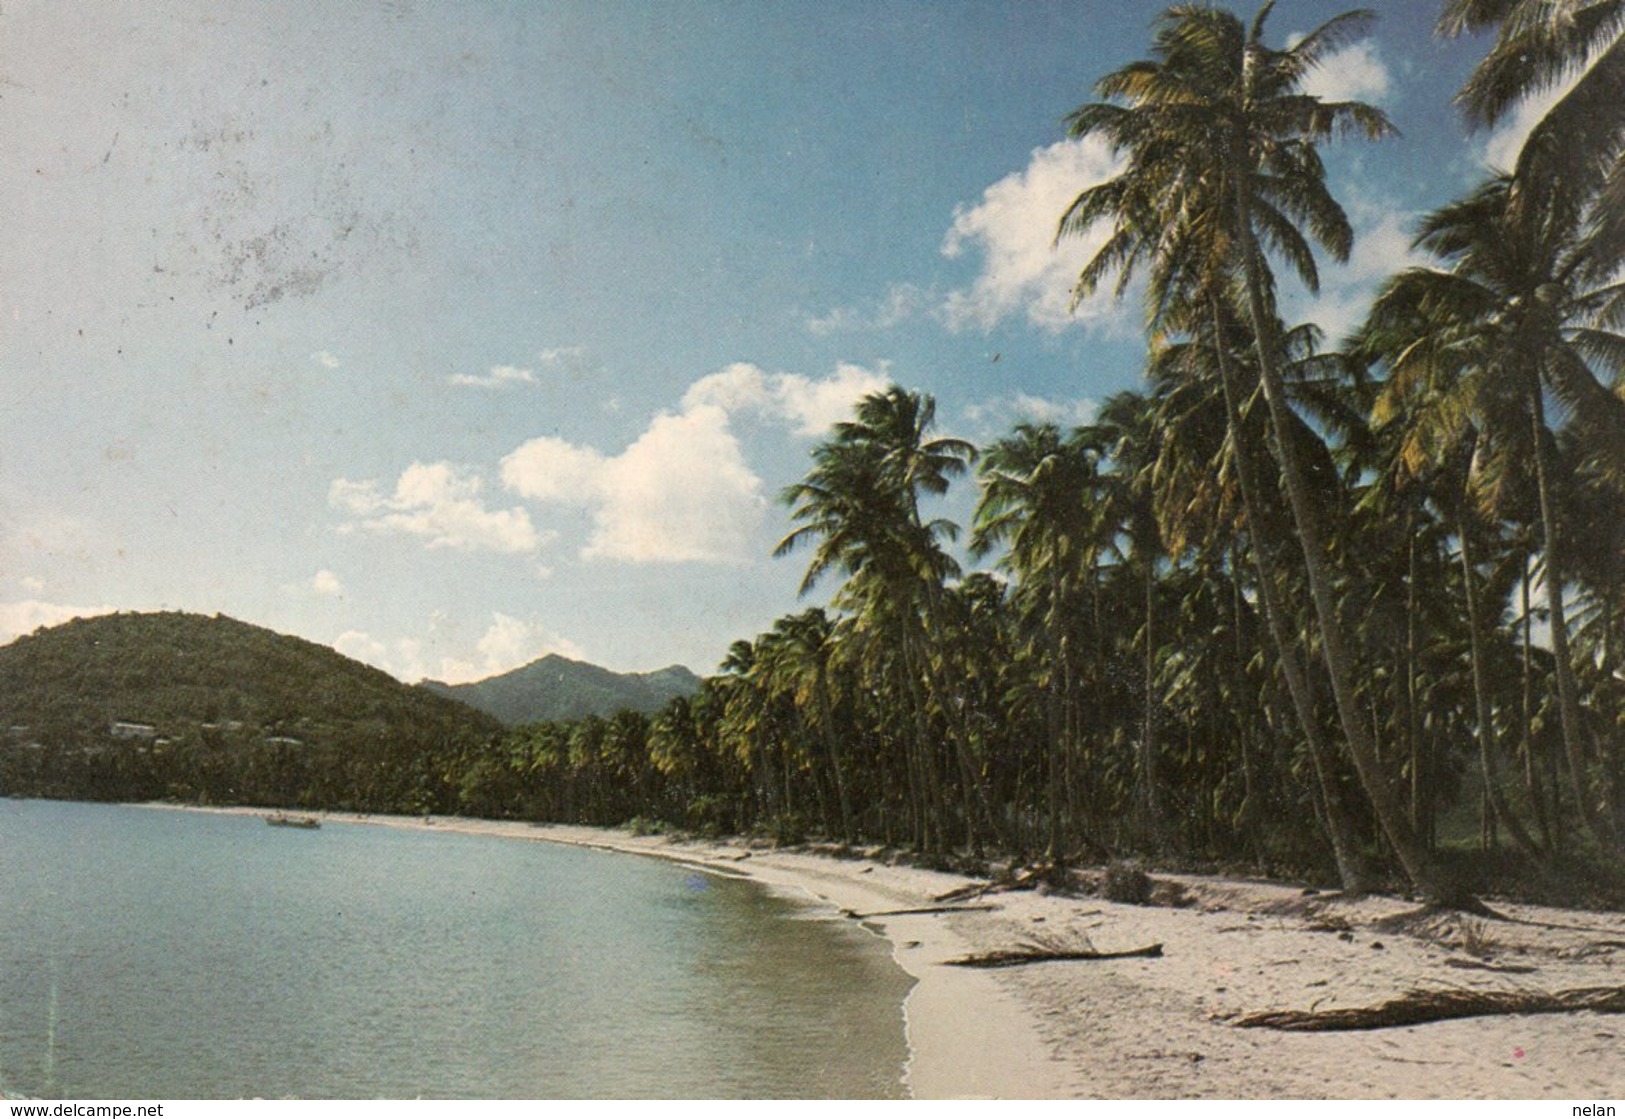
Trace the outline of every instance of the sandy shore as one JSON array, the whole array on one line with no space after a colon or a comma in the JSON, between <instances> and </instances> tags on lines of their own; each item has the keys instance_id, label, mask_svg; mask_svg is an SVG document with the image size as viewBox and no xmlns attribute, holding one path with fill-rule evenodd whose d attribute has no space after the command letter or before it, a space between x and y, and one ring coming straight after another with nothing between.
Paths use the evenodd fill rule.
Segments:
<instances>
[{"instance_id":1,"label":"sandy shore","mask_svg":"<svg viewBox=\"0 0 1625 1119\"><path fill-rule=\"evenodd\" d=\"M917 980L905 1006L910 1051L909 1088L918 1098L1297 1099L1435 1098L1617 1100L1625 1096L1625 1016L1580 1013L1485 1017L1358 1032L1297 1033L1235 1027L1234 1018L1251 1012L1368 1006L1414 990L1542 991L1625 986L1625 915L1496 904L1511 921L1465 920L1447 914L1396 926L1388 920L1413 909L1401 899L1340 900L1278 885L1186 876L1159 876L1160 894L1180 895L1181 905L1136 906L1025 891L989 894L968 912L869 916L922 906L971 880L930 871L727 843L692 842L599 829L447 818L333 816L333 820L463 832L574 844L660 857L743 874L842 919L854 912L890 940L897 963ZM1033 945L1110 952L1162 944L1162 957L1043 963L990 971L945 966L957 956Z\"/></svg>"}]
</instances>

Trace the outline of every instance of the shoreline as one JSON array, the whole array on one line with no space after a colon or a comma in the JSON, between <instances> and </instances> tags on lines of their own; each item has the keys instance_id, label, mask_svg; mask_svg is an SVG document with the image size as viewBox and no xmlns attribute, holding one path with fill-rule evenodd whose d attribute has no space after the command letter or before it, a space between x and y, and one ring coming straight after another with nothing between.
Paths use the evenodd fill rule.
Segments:
<instances>
[{"instance_id":1,"label":"shoreline","mask_svg":"<svg viewBox=\"0 0 1625 1119\"><path fill-rule=\"evenodd\" d=\"M889 941L894 962L916 980L903 1006L909 1060L903 1081L916 1099L1298 1099L1615 1099L1625 1096L1625 1017L1591 1012L1470 1018L1375 1030L1309 1033L1237 1028L1231 1021L1251 1011L1370 1006L1413 990L1549 991L1625 985L1625 914L1494 903L1512 922L1484 921L1445 913L1405 919L1416 907L1392 896L1345 899L1285 885L1185 875L1155 875L1180 905L1134 905L1026 891L990 894L977 903L991 908L948 913L895 913L934 905L935 897L974 881L961 875L811 853L560 824L323 812L321 820L551 842L652 857L753 880L837 918L856 919ZM944 966L957 956L1029 946L1123 952L1155 943L1165 945L1163 957L1043 963L995 971ZM153 804L137 807L263 816L269 809Z\"/></svg>"}]
</instances>

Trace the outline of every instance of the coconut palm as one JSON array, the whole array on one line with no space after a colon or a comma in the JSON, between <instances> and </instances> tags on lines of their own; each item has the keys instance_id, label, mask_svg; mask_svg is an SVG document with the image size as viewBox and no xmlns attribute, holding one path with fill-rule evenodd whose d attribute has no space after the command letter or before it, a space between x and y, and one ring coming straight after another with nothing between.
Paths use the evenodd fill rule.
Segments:
<instances>
[{"instance_id":1,"label":"coconut palm","mask_svg":"<svg viewBox=\"0 0 1625 1119\"><path fill-rule=\"evenodd\" d=\"M1525 467L1531 471L1538 510L1559 712L1572 786L1582 818L1600 840L1612 834L1587 780L1587 736L1571 649L1567 616L1568 534L1560 504L1558 458L1549 412L1551 398L1568 405L1574 430L1591 435L1604 458L1618 450L1596 424L1598 397L1618 402L1598 378L1625 370L1625 336L1617 332L1625 314L1625 284L1586 284L1588 250L1582 229L1560 210L1546 214L1518 204L1514 179L1504 173L1425 218L1415 242L1440 260L1440 266L1411 268L1392 280L1373 307L1362 344L1387 358L1392 374L1375 416L1381 422L1405 411L1409 428L1401 452L1402 462L1415 471L1476 429L1484 439L1475 480L1482 507L1493 509L1510 483Z\"/></svg>"},{"instance_id":2,"label":"coconut palm","mask_svg":"<svg viewBox=\"0 0 1625 1119\"><path fill-rule=\"evenodd\" d=\"M1248 28L1229 12L1192 5L1170 7L1156 22L1152 58L1130 64L1100 80L1095 90L1104 100L1077 108L1067 119L1073 137L1100 136L1126 161L1119 175L1079 195L1060 221L1060 235L1079 233L1103 221L1111 223L1109 238L1081 272L1077 293L1085 295L1116 271L1121 291L1137 268L1148 271L1148 321L1156 330L1172 310L1229 289L1239 293L1251 331L1258 372L1333 693L1346 743L1376 816L1409 878L1433 901L1451 901L1458 897L1417 837L1378 756L1354 687L1354 661L1336 607L1323 527L1292 432L1295 420L1280 369L1281 332L1274 309L1274 281L1265 250L1284 261L1311 290L1319 283L1312 242L1344 260L1353 244L1350 223L1327 187L1317 147L1345 131L1380 139L1393 130L1384 113L1358 102L1326 102L1303 92L1304 80L1318 63L1367 29L1370 13L1351 12L1330 20L1289 48L1276 50L1263 43L1263 27L1273 5L1266 3Z\"/></svg>"},{"instance_id":3,"label":"coconut palm","mask_svg":"<svg viewBox=\"0 0 1625 1119\"><path fill-rule=\"evenodd\" d=\"M1499 169L1515 173L1519 186L1519 203L1549 212L1560 210L1577 222L1584 211L1588 227L1587 248L1595 274L1606 275L1618 262L1625 245L1625 41L1625 0L1446 0L1438 27L1447 36L1494 30L1496 39L1457 97L1472 127L1494 126L1529 98L1568 86L1530 131L1514 167Z\"/></svg>"},{"instance_id":4,"label":"coconut palm","mask_svg":"<svg viewBox=\"0 0 1625 1119\"><path fill-rule=\"evenodd\" d=\"M957 526L945 519L924 519L921 495L940 496L974 459L975 447L960 439L931 437L936 412L933 398L894 387L860 400L853 419L836 425L830 438L815 450L813 470L783 493L799 526L781 541L773 554L784 555L807 543L817 541L802 587L806 592L831 570L841 570L849 576L835 601L866 624L889 633L898 655L897 666L914 724L910 766L918 843L928 851L943 848L949 811L942 759L929 727L934 712L941 716L953 745L949 765L959 770L962 823L969 846L979 843L978 820L995 824L981 797L964 713L945 681L931 639L942 632L941 588L959 569L941 543L957 536Z\"/></svg>"},{"instance_id":5,"label":"coconut palm","mask_svg":"<svg viewBox=\"0 0 1625 1119\"><path fill-rule=\"evenodd\" d=\"M1095 499L1099 487L1098 456L1075 437L1063 436L1057 425L1024 423L985 450L980 467L981 492L971 544L973 553L982 557L1004 547L999 566L1018 580L1020 602L1034 638L1027 651L1032 687L1043 703L1047 743L1047 854L1052 860L1064 855L1063 805L1072 803L1071 757L1079 700L1076 661L1080 652L1074 639L1080 618L1088 618L1087 597L1093 568L1103 550Z\"/></svg>"}]
</instances>

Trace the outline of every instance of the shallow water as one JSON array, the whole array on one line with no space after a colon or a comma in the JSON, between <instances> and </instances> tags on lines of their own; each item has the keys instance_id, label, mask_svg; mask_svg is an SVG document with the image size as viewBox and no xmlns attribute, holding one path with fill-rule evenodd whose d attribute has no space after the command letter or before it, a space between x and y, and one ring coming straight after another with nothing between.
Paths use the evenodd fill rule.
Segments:
<instances>
[{"instance_id":1,"label":"shallow water","mask_svg":"<svg viewBox=\"0 0 1625 1119\"><path fill-rule=\"evenodd\" d=\"M330 822L318 831L268 827L258 818L85 804L0 800L0 1085L35 1096L86 1098L335 1098L896 1097L906 1056L900 1003L910 984L881 941L845 922L823 920L749 882L711 876L661 861L535 842Z\"/></svg>"}]
</instances>

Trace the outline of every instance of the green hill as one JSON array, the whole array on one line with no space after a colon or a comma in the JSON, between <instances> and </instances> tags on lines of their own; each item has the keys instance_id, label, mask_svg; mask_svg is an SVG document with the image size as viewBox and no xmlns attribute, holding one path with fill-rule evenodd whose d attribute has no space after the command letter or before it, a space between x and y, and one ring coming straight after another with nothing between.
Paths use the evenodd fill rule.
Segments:
<instances>
[{"instance_id":1,"label":"green hill","mask_svg":"<svg viewBox=\"0 0 1625 1119\"><path fill-rule=\"evenodd\" d=\"M470 684L450 685L436 681L424 681L423 687L481 710L510 725L578 719L590 715L608 716L624 709L646 714L660 710L673 697L694 695L700 687L700 678L683 666L676 665L648 673L622 674L554 654L507 673Z\"/></svg>"},{"instance_id":2,"label":"green hill","mask_svg":"<svg viewBox=\"0 0 1625 1119\"><path fill-rule=\"evenodd\" d=\"M500 727L488 716L424 688L413 687L317 644L223 617L162 613L106 615L41 630L0 649L0 789L11 794L125 798L161 795L192 799L357 807L397 811L439 810L448 801L451 760L499 733Z\"/></svg>"}]
</instances>

